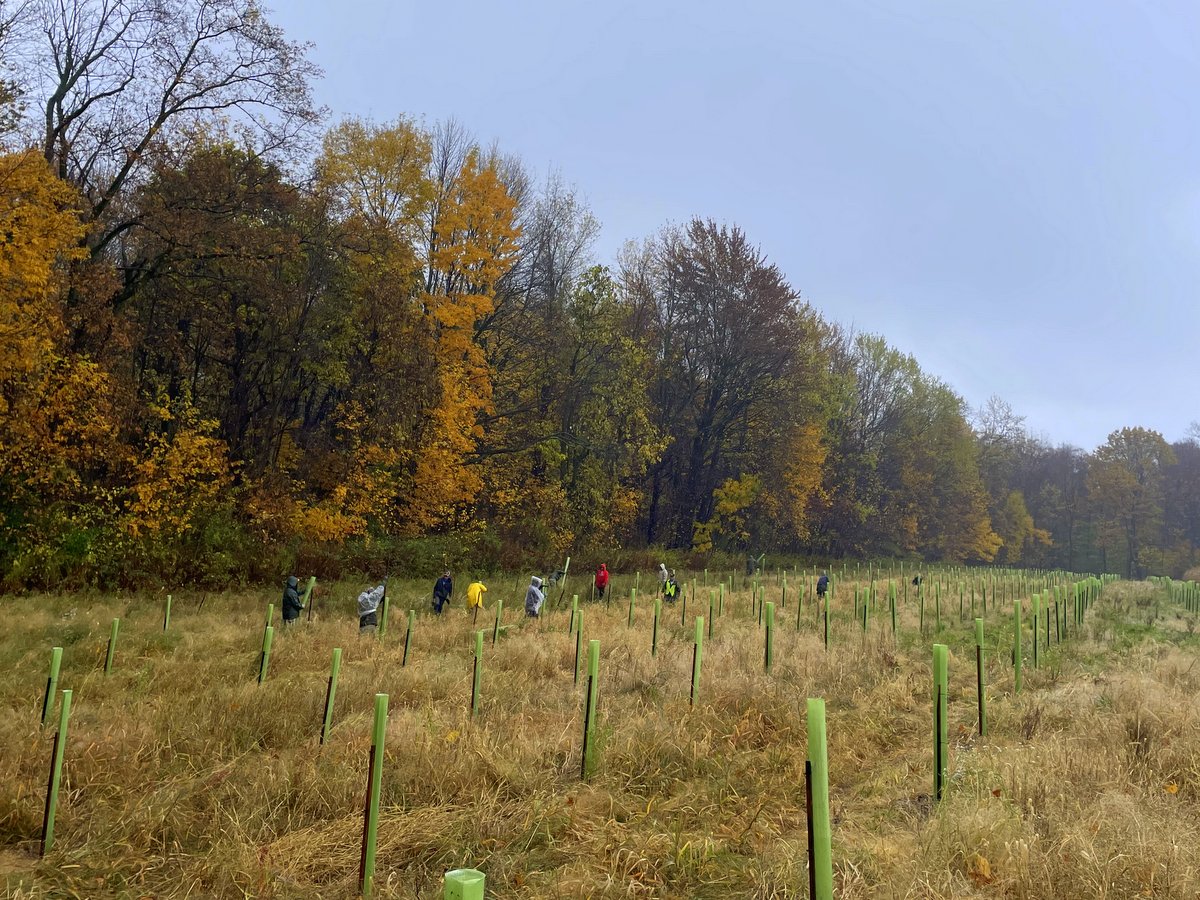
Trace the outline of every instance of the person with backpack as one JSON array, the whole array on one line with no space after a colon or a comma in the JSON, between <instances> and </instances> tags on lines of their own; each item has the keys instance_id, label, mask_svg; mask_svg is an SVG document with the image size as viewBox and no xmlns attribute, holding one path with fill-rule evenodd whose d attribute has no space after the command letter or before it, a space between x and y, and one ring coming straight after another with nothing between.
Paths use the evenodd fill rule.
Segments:
<instances>
[{"instance_id":1,"label":"person with backpack","mask_svg":"<svg viewBox=\"0 0 1200 900\"><path fill-rule=\"evenodd\" d=\"M818 599L822 599L825 598L829 585L829 578L827 572L823 571L820 577L818 578L816 588Z\"/></svg>"},{"instance_id":2,"label":"person with backpack","mask_svg":"<svg viewBox=\"0 0 1200 900\"><path fill-rule=\"evenodd\" d=\"M602 563L596 572L594 582L596 590L596 599L603 599L609 582L609 573L606 567L606 564Z\"/></svg>"},{"instance_id":3,"label":"person with backpack","mask_svg":"<svg viewBox=\"0 0 1200 900\"><path fill-rule=\"evenodd\" d=\"M441 615L444 606L449 603L453 590L453 583L450 571L446 570L443 574L436 582L433 590L433 597L432 604L435 614Z\"/></svg>"}]
</instances>

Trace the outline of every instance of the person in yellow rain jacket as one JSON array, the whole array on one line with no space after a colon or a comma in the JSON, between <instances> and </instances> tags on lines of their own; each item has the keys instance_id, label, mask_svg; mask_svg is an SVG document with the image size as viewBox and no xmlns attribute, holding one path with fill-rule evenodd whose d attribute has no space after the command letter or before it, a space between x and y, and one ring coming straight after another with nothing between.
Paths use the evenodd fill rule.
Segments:
<instances>
[{"instance_id":1,"label":"person in yellow rain jacket","mask_svg":"<svg viewBox=\"0 0 1200 900\"><path fill-rule=\"evenodd\" d=\"M475 581L468 586L467 593L467 609L472 610L477 607L481 608L483 603L483 594L487 592L487 586L480 581Z\"/></svg>"}]
</instances>

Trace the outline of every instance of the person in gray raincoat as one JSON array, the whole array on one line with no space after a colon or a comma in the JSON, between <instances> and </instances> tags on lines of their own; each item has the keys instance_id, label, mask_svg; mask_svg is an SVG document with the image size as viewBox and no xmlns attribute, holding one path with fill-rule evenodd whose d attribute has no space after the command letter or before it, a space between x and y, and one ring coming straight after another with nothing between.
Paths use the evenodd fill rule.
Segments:
<instances>
[{"instance_id":1,"label":"person in gray raincoat","mask_svg":"<svg viewBox=\"0 0 1200 900\"><path fill-rule=\"evenodd\" d=\"M293 575L288 577L282 600L282 618L285 626L291 625L299 616L304 607L300 599L298 591L298 578Z\"/></svg>"},{"instance_id":2,"label":"person in gray raincoat","mask_svg":"<svg viewBox=\"0 0 1200 900\"><path fill-rule=\"evenodd\" d=\"M527 617L538 618L545 598L542 589L542 578L533 576L525 598L525 608Z\"/></svg>"},{"instance_id":3,"label":"person in gray raincoat","mask_svg":"<svg viewBox=\"0 0 1200 900\"><path fill-rule=\"evenodd\" d=\"M360 626L360 634L367 633L374 633L378 624L377 610L383 598L386 588L387 578L381 584L360 593L357 600Z\"/></svg>"}]
</instances>

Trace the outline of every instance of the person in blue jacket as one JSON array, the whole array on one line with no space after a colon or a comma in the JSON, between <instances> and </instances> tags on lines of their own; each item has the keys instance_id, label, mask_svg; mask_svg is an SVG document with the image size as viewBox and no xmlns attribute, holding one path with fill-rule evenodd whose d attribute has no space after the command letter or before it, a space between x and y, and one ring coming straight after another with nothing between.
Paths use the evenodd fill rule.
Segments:
<instances>
[{"instance_id":1,"label":"person in blue jacket","mask_svg":"<svg viewBox=\"0 0 1200 900\"><path fill-rule=\"evenodd\" d=\"M433 591L433 599L432 603L434 612L440 615L445 605L449 603L453 592L453 584L450 571L446 570L443 574L436 582Z\"/></svg>"}]
</instances>

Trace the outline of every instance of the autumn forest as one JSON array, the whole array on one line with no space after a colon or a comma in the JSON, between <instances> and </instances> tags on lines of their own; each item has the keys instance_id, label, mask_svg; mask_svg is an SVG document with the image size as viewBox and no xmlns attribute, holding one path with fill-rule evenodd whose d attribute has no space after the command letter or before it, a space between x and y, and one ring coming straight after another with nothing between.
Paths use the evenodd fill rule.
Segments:
<instances>
[{"instance_id":1,"label":"autumn forest","mask_svg":"<svg viewBox=\"0 0 1200 900\"><path fill-rule=\"evenodd\" d=\"M1095 450L1051 445L1027 432L1019 413L997 397L978 410L880 335L851 329L774 265L763 246L786 240L699 217L630 238L617 259L596 258L598 222L568 175L543 175L457 121L347 119L315 106L310 89L322 73L252 0L81 0L50 4L0 4L0 94L0 572L7 589L184 581L201 585L277 576L287 570L429 569L451 555L490 567L646 546L697 556L776 552L816 559L874 556L1178 576L1200 561L1200 429L1173 445L1153 430L1120 428Z\"/></svg>"}]
</instances>

